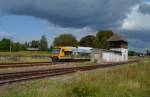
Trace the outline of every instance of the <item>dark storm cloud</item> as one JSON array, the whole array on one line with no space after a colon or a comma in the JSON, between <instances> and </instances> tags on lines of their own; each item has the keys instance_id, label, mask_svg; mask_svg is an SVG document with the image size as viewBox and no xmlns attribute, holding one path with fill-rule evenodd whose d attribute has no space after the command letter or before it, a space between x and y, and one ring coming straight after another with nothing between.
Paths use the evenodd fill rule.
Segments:
<instances>
[{"instance_id":1,"label":"dark storm cloud","mask_svg":"<svg viewBox=\"0 0 150 97\"><path fill-rule=\"evenodd\" d=\"M139 50L138 49L140 50L146 48L150 48L150 37L149 39L150 35L150 31L124 31L124 32L120 34L122 34L126 37L128 38L129 44L130 49L137 48L139 48L135 50Z\"/></svg>"},{"instance_id":2,"label":"dark storm cloud","mask_svg":"<svg viewBox=\"0 0 150 97\"><path fill-rule=\"evenodd\" d=\"M135 50L139 52L145 52L149 47L150 49L150 43L149 42L145 42L140 40L132 39L128 40L130 41L129 44L129 50Z\"/></svg>"},{"instance_id":3,"label":"dark storm cloud","mask_svg":"<svg viewBox=\"0 0 150 97\"><path fill-rule=\"evenodd\" d=\"M129 38L134 39L140 40L139 39L144 42L150 42L150 37L149 39L150 35L150 31L144 32L146 31L141 32L143 31L130 31L122 33L124 35Z\"/></svg>"},{"instance_id":4,"label":"dark storm cloud","mask_svg":"<svg viewBox=\"0 0 150 97\"><path fill-rule=\"evenodd\" d=\"M0 15L6 15L10 14L17 15L32 16L36 18L38 18L49 21L51 23L61 26L62 28L64 27L83 28L83 27L92 28L93 32L98 29L109 29L113 28L113 30L118 28L126 17L126 15L130 13L132 7L137 4L139 4L144 0L0 0ZM120 29L119 28L120 32L125 32L123 33L129 39L130 43L129 42L130 47L139 48L143 48L150 47L149 42L150 44L150 31L143 31L143 29L139 31L137 31L136 27L131 31L123 31L128 29ZM146 4L142 4L139 9L139 12L143 13L150 14L150 5ZM81 31L76 31L79 32ZM79 33L82 34L84 33Z\"/></svg>"},{"instance_id":5,"label":"dark storm cloud","mask_svg":"<svg viewBox=\"0 0 150 97\"><path fill-rule=\"evenodd\" d=\"M143 13L144 14L150 14L150 4L142 4L139 8L139 12Z\"/></svg>"},{"instance_id":6,"label":"dark storm cloud","mask_svg":"<svg viewBox=\"0 0 150 97\"><path fill-rule=\"evenodd\" d=\"M63 27L68 27L81 28L86 26L89 27L97 29L98 28L112 28L118 26L126 16L125 12L126 13L129 13L127 12L131 10L129 9L143 0L0 0L0 13L5 14L9 14L22 15L31 16L47 20L52 23Z\"/></svg>"}]
</instances>

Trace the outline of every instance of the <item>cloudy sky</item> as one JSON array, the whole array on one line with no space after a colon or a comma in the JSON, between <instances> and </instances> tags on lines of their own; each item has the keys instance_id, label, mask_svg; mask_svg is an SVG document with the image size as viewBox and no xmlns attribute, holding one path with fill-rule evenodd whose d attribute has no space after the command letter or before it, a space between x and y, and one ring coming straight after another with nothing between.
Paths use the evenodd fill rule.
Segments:
<instances>
[{"instance_id":1,"label":"cloudy sky","mask_svg":"<svg viewBox=\"0 0 150 97\"><path fill-rule=\"evenodd\" d=\"M39 39L42 34L46 36L50 45L55 37L63 33L71 33L75 35L79 40L83 36L90 34L95 35L97 30L110 29L125 36L129 39L129 48L139 50L147 48L150 48L150 11L150 0L0 0L0 38L7 37L11 38L15 41L22 41L20 42L30 41L34 39Z\"/></svg>"}]
</instances>

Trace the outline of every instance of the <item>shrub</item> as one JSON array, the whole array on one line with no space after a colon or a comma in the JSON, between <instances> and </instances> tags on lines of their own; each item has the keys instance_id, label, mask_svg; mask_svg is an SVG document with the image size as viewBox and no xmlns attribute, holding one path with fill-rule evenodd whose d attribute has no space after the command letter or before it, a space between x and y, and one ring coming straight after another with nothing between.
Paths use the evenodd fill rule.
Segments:
<instances>
[{"instance_id":1,"label":"shrub","mask_svg":"<svg viewBox=\"0 0 150 97\"><path fill-rule=\"evenodd\" d=\"M85 83L80 83L73 87L72 90L72 97L96 97L97 88L94 84L90 83L87 83L83 82Z\"/></svg>"}]
</instances>

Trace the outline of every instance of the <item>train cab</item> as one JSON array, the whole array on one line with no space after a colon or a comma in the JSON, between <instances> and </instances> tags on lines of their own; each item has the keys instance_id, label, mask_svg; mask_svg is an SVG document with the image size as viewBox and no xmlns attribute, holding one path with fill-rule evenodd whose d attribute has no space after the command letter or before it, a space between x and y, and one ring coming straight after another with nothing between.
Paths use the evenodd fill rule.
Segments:
<instances>
[{"instance_id":1,"label":"train cab","mask_svg":"<svg viewBox=\"0 0 150 97\"><path fill-rule=\"evenodd\" d=\"M91 51L92 48L88 47L54 47L52 50L52 52L50 56L53 62L62 61L68 61L83 60L89 60L90 59L90 55Z\"/></svg>"},{"instance_id":2,"label":"train cab","mask_svg":"<svg viewBox=\"0 0 150 97\"><path fill-rule=\"evenodd\" d=\"M54 47L52 50L52 52L50 56L52 59L52 61L57 61L64 60L68 60L72 59L72 52L73 54L72 49L75 47Z\"/></svg>"}]
</instances>

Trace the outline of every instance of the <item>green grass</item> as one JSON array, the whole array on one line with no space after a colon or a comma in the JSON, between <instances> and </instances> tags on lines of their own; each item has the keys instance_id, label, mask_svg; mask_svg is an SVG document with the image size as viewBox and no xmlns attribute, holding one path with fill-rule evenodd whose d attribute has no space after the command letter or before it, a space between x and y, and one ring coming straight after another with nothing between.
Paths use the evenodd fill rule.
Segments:
<instances>
[{"instance_id":1,"label":"green grass","mask_svg":"<svg viewBox=\"0 0 150 97\"><path fill-rule=\"evenodd\" d=\"M0 63L16 63L29 62L51 62L52 61L50 57L2 57L4 58L0 59Z\"/></svg>"},{"instance_id":2,"label":"green grass","mask_svg":"<svg viewBox=\"0 0 150 97\"><path fill-rule=\"evenodd\" d=\"M57 77L44 79L33 81L19 83L11 85L7 85L2 87L0 87L0 97L149 97L150 95L150 59L145 59L145 60L136 64L122 65L124 66L115 67L111 68L101 69L85 72L80 72L73 74L66 75Z\"/></svg>"},{"instance_id":3,"label":"green grass","mask_svg":"<svg viewBox=\"0 0 150 97\"><path fill-rule=\"evenodd\" d=\"M8 52L0 52L0 56L17 56L24 57L37 56L49 56L50 54L50 52L46 51L20 51L18 52L10 52L12 53Z\"/></svg>"},{"instance_id":4,"label":"green grass","mask_svg":"<svg viewBox=\"0 0 150 97\"><path fill-rule=\"evenodd\" d=\"M11 63L16 62L14 63L19 62L47 62L51 61L51 58L49 58L50 54L50 52L46 51L48 52L44 51L46 52L40 51L35 52L25 51L21 51L19 52L10 52L12 53L8 52L0 52L0 63Z\"/></svg>"}]
</instances>

